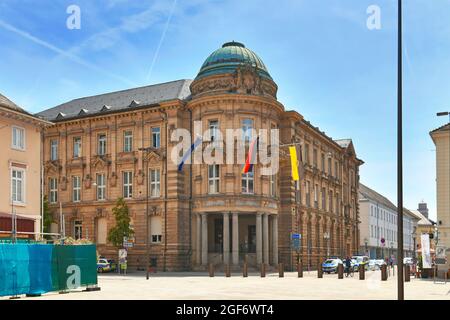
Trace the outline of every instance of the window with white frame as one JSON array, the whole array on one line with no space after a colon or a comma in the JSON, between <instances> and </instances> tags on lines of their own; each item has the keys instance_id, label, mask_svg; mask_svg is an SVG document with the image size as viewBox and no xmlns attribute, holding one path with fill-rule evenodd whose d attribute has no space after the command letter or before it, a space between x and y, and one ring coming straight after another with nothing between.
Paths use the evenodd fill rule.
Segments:
<instances>
[{"instance_id":1,"label":"window with white frame","mask_svg":"<svg viewBox=\"0 0 450 320\"><path fill-rule=\"evenodd\" d=\"M209 122L209 126L210 140L212 141L216 141L218 136L219 123L218 120L210 120Z\"/></svg>"},{"instance_id":2,"label":"window with white frame","mask_svg":"<svg viewBox=\"0 0 450 320\"><path fill-rule=\"evenodd\" d=\"M81 152L82 144L81 137L74 137L73 140L73 156L74 158L78 158L81 157Z\"/></svg>"},{"instance_id":3,"label":"window with white frame","mask_svg":"<svg viewBox=\"0 0 450 320\"><path fill-rule=\"evenodd\" d=\"M248 194L254 193L254 176L253 167L252 170L247 173L243 173L242 176L242 192Z\"/></svg>"},{"instance_id":4,"label":"window with white frame","mask_svg":"<svg viewBox=\"0 0 450 320\"><path fill-rule=\"evenodd\" d=\"M150 196L153 197L159 197L160 195L160 182L161 184L160 177L160 169L151 169L150 172Z\"/></svg>"},{"instance_id":5,"label":"window with white frame","mask_svg":"<svg viewBox=\"0 0 450 320\"><path fill-rule=\"evenodd\" d=\"M57 178L50 178L49 181L49 202L52 203L56 203L58 200L58 182Z\"/></svg>"},{"instance_id":6,"label":"window with white frame","mask_svg":"<svg viewBox=\"0 0 450 320\"><path fill-rule=\"evenodd\" d=\"M97 200L105 200L106 198L106 175L103 173L99 173L101 174L97 174L96 178L97 186Z\"/></svg>"},{"instance_id":7,"label":"window with white frame","mask_svg":"<svg viewBox=\"0 0 450 320\"><path fill-rule=\"evenodd\" d=\"M25 150L25 129L19 127L13 126L12 129L12 148L20 150Z\"/></svg>"},{"instance_id":8,"label":"window with white frame","mask_svg":"<svg viewBox=\"0 0 450 320\"><path fill-rule=\"evenodd\" d=\"M131 171L125 171L127 172L123 172L123 197L126 198L132 198L133 179Z\"/></svg>"},{"instance_id":9,"label":"window with white frame","mask_svg":"<svg viewBox=\"0 0 450 320\"><path fill-rule=\"evenodd\" d=\"M99 134L98 137L98 147L97 154L102 156L106 154L107 142L107 138L106 134Z\"/></svg>"},{"instance_id":10,"label":"window with white frame","mask_svg":"<svg viewBox=\"0 0 450 320\"><path fill-rule=\"evenodd\" d=\"M251 141L252 139L253 120L251 119L245 119L243 120L242 121L243 140L244 141Z\"/></svg>"},{"instance_id":11,"label":"window with white frame","mask_svg":"<svg viewBox=\"0 0 450 320\"><path fill-rule=\"evenodd\" d=\"M132 144L133 136L132 131L124 131L123 142L123 152L131 152L133 147Z\"/></svg>"},{"instance_id":12,"label":"window with white frame","mask_svg":"<svg viewBox=\"0 0 450 320\"><path fill-rule=\"evenodd\" d=\"M25 171L22 169L16 168L12 168L11 173L11 199L13 203L24 203L25 201L24 192L25 194Z\"/></svg>"},{"instance_id":13,"label":"window with white frame","mask_svg":"<svg viewBox=\"0 0 450 320\"><path fill-rule=\"evenodd\" d=\"M150 219L150 231L151 239L150 239L152 243L161 243L162 241L162 221L160 216L151 216Z\"/></svg>"},{"instance_id":14,"label":"window with white frame","mask_svg":"<svg viewBox=\"0 0 450 320\"><path fill-rule=\"evenodd\" d=\"M160 144L161 132L160 127L155 127L151 129L152 137L152 147L155 148L160 148Z\"/></svg>"},{"instance_id":15,"label":"window with white frame","mask_svg":"<svg viewBox=\"0 0 450 320\"><path fill-rule=\"evenodd\" d=\"M74 221L74 236L75 240L83 239L82 238L83 234L82 227L82 221L78 220Z\"/></svg>"},{"instance_id":16,"label":"window with white frame","mask_svg":"<svg viewBox=\"0 0 450 320\"><path fill-rule=\"evenodd\" d=\"M213 165L209 165L208 168L208 182L209 188L208 192L211 194L214 194L219 192L219 174L220 172L219 165L215 164Z\"/></svg>"},{"instance_id":17,"label":"window with white frame","mask_svg":"<svg viewBox=\"0 0 450 320\"><path fill-rule=\"evenodd\" d=\"M50 157L51 161L54 161L58 159L58 140L56 139L52 139L50 142Z\"/></svg>"},{"instance_id":18,"label":"window with white frame","mask_svg":"<svg viewBox=\"0 0 450 320\"><path fill-rule=\"evenodd\" d=\"M72 201L75 202L79 202L81 199L81 177L79 176L73 176L72 179Z\"/></svg>"}]
</instances>

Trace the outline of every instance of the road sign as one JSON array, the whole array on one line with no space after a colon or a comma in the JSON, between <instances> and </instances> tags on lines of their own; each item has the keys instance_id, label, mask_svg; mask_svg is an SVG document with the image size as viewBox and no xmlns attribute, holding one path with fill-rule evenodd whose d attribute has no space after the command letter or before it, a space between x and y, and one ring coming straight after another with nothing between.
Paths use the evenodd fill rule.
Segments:
<instances>
[{"instance_id":1,"label":"road sign","mask_svg":"<svg viewBox=\"0 0 450 320\"><path fill-rule=\"evenodd\" d=\"M439 258L446 258L446 247L442 246L437 246L436 249L436 257Z\"/></svg>"},{"instance_id":2,"label":"road sign","mask_svg":"<svg viewBox=\"0 0 450 320\"><path fill-rule=\"evenodd\" d=\"M291 246L293 250L299 251L301 247L301 234L296 233L292 233L291 236Z\"/></svg>"}]
</instances>

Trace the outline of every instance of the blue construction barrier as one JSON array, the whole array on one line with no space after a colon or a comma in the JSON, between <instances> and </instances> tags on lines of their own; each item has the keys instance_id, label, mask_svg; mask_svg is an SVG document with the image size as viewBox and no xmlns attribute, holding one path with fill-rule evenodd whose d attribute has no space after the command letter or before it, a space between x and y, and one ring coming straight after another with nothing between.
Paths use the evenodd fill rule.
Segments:
<instances>
[{"instance_id":1,"label":"blue construction barrier","mask_svg":"<svg viewBox=\"0 0 450 320\"><path fill-rule=\"evenodd\" d=\"M14 296L24 294L41 294L52 291L58 291L76 288L82 286L97 285L97 274L96 263L97 261L95 245L60 245L38 244L0 244L0 296Z\"/></svg>"}]
</instances>

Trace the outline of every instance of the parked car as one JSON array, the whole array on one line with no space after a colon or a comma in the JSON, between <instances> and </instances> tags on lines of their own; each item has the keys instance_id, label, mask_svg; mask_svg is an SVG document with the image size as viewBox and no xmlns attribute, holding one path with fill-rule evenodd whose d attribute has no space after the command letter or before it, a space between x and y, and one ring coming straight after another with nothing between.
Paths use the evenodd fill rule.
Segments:
<instances>
[{"instance_id":1,"label":"parked car","mask_svg":"<svg viewBox=\"0 0 450 320\"><path fill-rule=\"evenodd\" d=\"M374 271L379 269L380 268L378 264L377 265L377 260L373 259L371 259L370 261L369 259L369 264L368 269Z\"/></svg>"},{"instance_id":2,"label":"parked car","mask_svg":"<svg viewBox=\"0 0 450 320\"><path fill-rule=\"evenodd\" d=\"M386 265L386 262L382 259L379 259L375 260L378 267L378 268L382 269L381 268L382 265Z\"/></svg>"},{"instance_id":3,"label":"parked car","mask_svg":"<svg viewBox=\"0 0 450 320\"><path fill-rule=\"evenodd\" d=\"M352 259L356 260L356 268L359 268L359 266L364 266L365 270L368 270L369 266L369 257L367 256L353 256Z\"/></svg>"},{"instance_id":4,"label":"parked car","mask_svg":"<svg viewBox=\"0 0 450 320\"><path fill-rule=\"evenodd\" d=\"M333 259L327 259L324 263L323 261L322 268L323 272L330 274L331 273L337 273L338 266L339 264L343 264L343 262L341 259L335 258Z\"/></svg>"},{"instance_id":5,"label":"parked car","mask_svg":"<svg viewBox=\"0 0 450 320\"><path fill-rule=\"evenodd\" d=\"M409 257L407 257L403 259L404 266L405 265L413 265L414 263L413 258Z\"/></svg>"},{"instance_id":6,"label":"parked car","mask_svg":"<svg viewBox=\"0 0 450 320\"><path fill-rule=\"evenodd\" d=\"M115 271L117 267L115 262L114 261L114 260L103 258L99 258L97 264L97 272L101 273Z\"/></svg>"}]
</instances>

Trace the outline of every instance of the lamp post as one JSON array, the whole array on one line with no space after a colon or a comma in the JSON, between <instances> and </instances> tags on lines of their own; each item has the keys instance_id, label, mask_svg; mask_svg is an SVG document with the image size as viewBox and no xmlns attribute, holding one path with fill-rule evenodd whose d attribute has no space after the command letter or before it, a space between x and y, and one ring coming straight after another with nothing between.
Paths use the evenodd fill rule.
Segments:
<instances>
[{"instance_id":1,"label":"lamp post","mask_svg":"<svg viewBox=\"0 0 450 320\"><path fill-rule=\"evenodd\" d=\"M368 247L368 239L366 238L364 239L365 249L365 253L368 257L369 256Z\"/></svg>"},{"instance_id":2,"label":"lamp post","mask_svg":"<svg viewBox=\"0 0 450 320\"><path fill-rule=\"evenodd\" d=\"M329 232L325 232L324 235L324 239L326 240L327 244L327 259L329 258L330 252L330 248L329 244L330 236Z\"/></svg>"},{"instance_id":3,"label":"lamp post","mask_svg":"<svg viewBox=\"0 0 450 320\"><path fill-rule=\"evenodd\" d=\"M146 267L145 265L146 271L146 278L148 281L149 277L149 264L150 260L149 253L149 187L148 166L149 162L147 159L146 166L146 171L144 175L147 179L146 180L146 229ZM146 147L144 148L140 148L137 150L144 152L148 154L152 148L150 147Z\"/></svg>"},{"instance_id":4,"label":"lamp post","mask_svg":"<svg viewBox=\"0 0 450 320\"><path fill-rule=\"evenodd\" d=\"M398 204L397 202L398 218L397 228L398 238L398 283L398 300L404 300L404 290L403 267L403 127L402 120L403 116L402 86L402 11L402 0L398 0L398 48L397 52L398 56L398 67L397 102L397 109L398 114L397 119L397 183L397 196Z\"/></svg>"}]
</instances>

